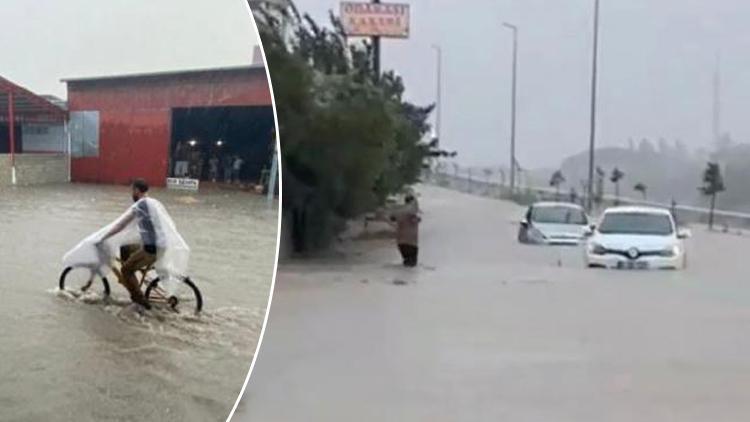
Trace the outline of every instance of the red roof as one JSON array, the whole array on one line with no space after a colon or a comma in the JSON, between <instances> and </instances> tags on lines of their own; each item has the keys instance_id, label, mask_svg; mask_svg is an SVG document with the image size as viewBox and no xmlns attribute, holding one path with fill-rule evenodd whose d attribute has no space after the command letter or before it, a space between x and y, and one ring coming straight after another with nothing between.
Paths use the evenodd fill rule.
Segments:
<instances>
[{"instance_id":1,"label":"red roof","mask_svg":"<svg viewBox=\"0 0 750 422\"><path fill-rule=\"evenodd\" d=\"M88 77L76 78L65 78L60 81L66 83L93 82L113 80L136 79L169 78L186 76L200 74L206 74L232 72L265 72L265 66L262 64L254 64L252 65L247 65L224 67L182 70L166 71L146 73L139 73L119 75L112 75Z\"/></svg>"},{"instance_id":2,"label":"red roof","mask_svg":"<svg viewBox=\"0 0 750 422\"><path fill-rule=\"evenodd\" d=\"M61 122L66 120L67 113L64 109L20 86L4 78L0 77L0 122L9 122L9 98L12 92L14 111L14 121L19 122Z\"/></svg>"}]
</instances>

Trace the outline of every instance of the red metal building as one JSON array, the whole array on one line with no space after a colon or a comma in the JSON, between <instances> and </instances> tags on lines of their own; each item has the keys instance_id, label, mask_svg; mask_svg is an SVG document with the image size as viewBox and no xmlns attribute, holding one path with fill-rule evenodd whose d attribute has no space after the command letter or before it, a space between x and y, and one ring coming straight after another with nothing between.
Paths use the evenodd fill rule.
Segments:
<instances>
[{"instance_id":1,"label":"red metal building","mask_svg":"<svg viewBox=\"0 0 750 422\"><path fill-rule=\"evenodd\" d=\"M177 121L185 121L191 111L198 116L222 116L235 126L247 124L236 120L256 120L260 123L234 137L232 149L247 151L246 144L258 143L256 150L264 149L271 140L270 132L273 125L272 99L264 66L253 66L64 80L68 88L68 107L71 115L72 155L71 178L75 182L127 184L135 177L142 177L155 186L164 186L170 171L170 158L175 149L175 143L186 140L173 138L178 131L183 136L188 129L175 127ZM81 125L89 125L81 146L76 147L76 115L88 115L81 119ZM205 119L205 127L213 127L219 124ZM205 133L206 143L216 141Z\"/></svg>"},{"instance_id":2,"label":"red metal building","mask_svg":"<svg viewBox=\"0 0 750 422\"><path fill-rule=\"evenodd\" d=\"M0 77L0 160L4 160L7 154L7 165L0 163L0 184L16 183L18 155L24 153L64 153L67 147L64 134L64 125L67 119L67 112L62 108L20 86ZM32 129L44 129L44 133L41 137L34 133ZM59 130L50 132L51 127ZM64 160L62 154L59 159Z\"/></svg>"}]
</instances>

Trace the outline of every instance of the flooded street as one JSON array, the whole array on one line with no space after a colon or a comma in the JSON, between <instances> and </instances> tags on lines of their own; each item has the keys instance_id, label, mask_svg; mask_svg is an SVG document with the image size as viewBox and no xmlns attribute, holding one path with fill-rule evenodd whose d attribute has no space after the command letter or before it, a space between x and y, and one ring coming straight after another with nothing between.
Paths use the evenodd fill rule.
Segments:
<instances>
[{"instance_id":1,"label":"flooded street","mask_svg":"<svg viewBox=\"0 0 750 422\"><path fill-rule=\"evenodd\" d=\"M583 269L580 250L527 246L516 243L516 230L524 209L514 204L423 186L419 200L424 212L420 237L420 267L415 270L402 269L392 240L357 241L341 247L347 256L281 264L266 336L248 388L236 416L236 421L458 421L646 421L744 421L750 411L750 288L743 259L750 247L750 237L710 232L695 226L688 246L689 265L686 271L624 272Z\"/></svg>"},{"instance_id":2,"label":"flooded street","mask_svg":"<svg viewBox=\"0 0 750 422\"><path fill-rule=\"evenodd\" d=\"M51 421L66 420L89 421L225 421L243 384L260 334L273 275L277 236L277 211L267 205L265 197L230 191L208 191L197 194L152 189L151 196L163 202L191 250L190 275L204 295L204 311L198 317L155 308L141 316L127 307L127 291L112 279L112 303L82 301L56 292L63 254L88 235L114 220L130 205L130 190L126 187L83 185L57 185L40 187L0 188L0 357L0 421Z\"/></svg>"}]
</instances>

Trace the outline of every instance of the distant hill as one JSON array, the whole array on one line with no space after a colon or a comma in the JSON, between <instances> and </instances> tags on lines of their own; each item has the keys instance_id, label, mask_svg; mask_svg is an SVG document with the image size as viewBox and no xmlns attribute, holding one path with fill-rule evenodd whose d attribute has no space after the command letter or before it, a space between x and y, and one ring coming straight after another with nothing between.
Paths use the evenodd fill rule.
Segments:
<instances>
[{"instance_id":1,"label":"distant hill","mask_svg":"<svg viewBox=\"0 0 750 422\"><path fill-rule=\"evenodd\" d=\"M705 151L690 151L679 142L670 143L661 140L655 145L650 141L643 139L636 148L631 141L631 147L609 147L596 149L595 162L606 172L605 192L612 194L615 186L608 179L615 166L626 174L620 184L621 195L634 197L641 195L633 190L635 184L642 183L647 186L648 199L668 203L673 199L682 204L703 206L707 201L699 194L698 189L706 163L710 160L717 160L722 167L727 191L719 194L717 206L723 209L750 212L750 151L750 144L723 142L712 154ZM567 181L562 189L567 189L574 184L577 188L588 176L588 150L566 158L561 165L561 169Z\"/></svg>"},{"instance_id":2,"label":"distant hill","mask_svg":"<svg viewBox=\"0 0 750 422\"><path fill-rule=\"evenodd\" d=\"M680 143L669 144L661 140L656 148L650 141L644 140L636 147L612 147L600 148L595 151L595 162L606 174L605 193L614 193L614 185L608 180L615 166L626 174L620 183L620 193L625 196L641 196L632 189L639 183L647 185L647 194L649 199L667 203L674 199L681 204L699 204L701 199L697 191L704 163L698 157L691 153ZM567 158L562 162L561 169L568 183L574 183L578 186L588 178L588 150Z\"/></svg>"}]
</instances>

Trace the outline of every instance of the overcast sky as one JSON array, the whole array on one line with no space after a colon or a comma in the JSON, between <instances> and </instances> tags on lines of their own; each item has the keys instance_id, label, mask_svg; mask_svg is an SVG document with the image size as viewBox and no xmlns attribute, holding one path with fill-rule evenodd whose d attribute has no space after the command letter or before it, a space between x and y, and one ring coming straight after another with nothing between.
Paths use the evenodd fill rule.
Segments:
<instances>
[{"instance_id":1,"label":"overcast sky","mask_svg":"<svg viewBox=\"0 0 750 422\"><path fill-rule=\"evenodd\" d=\"M0 75L39 94L51 94L66 98L65 85L58 81L62 78L201 68L251 64L253 48L258 42L245 0L35 0L0 0L0 11L2 31L0 38Z\"/></svg>"},{"instance_id":2,"label":"overcast sky","mask_svg":"<svg viewBox=\"0 0 750 422\"><path fill-rule=\"evenodd\" d=\"M457 149L464 164L489 165L508 162L510 100L511 34L500 25L505 20L520 26L519 55L518 158L523 167L556 166L563 156L583 150L588 146L588 136L593 0L412 0L412 32L410 40L386 40L383 45L383 67L396 69L405 79L411 99L424 104L435 100L434 52L429 46L438 42L444 50L444 83L443 140L446 147ZM749 1L743 0L601 0L600 59L599 144L604 145L624 145L629 137L681 139L692 148L711 145L712 78L717 50L721 51L723 90L723 129L740 141L750 142L750 53ZM317 19L326 19L327 9L339 10L337 0L296 0L300 9L311 12Z\"/></svg>"}]
</instances>

